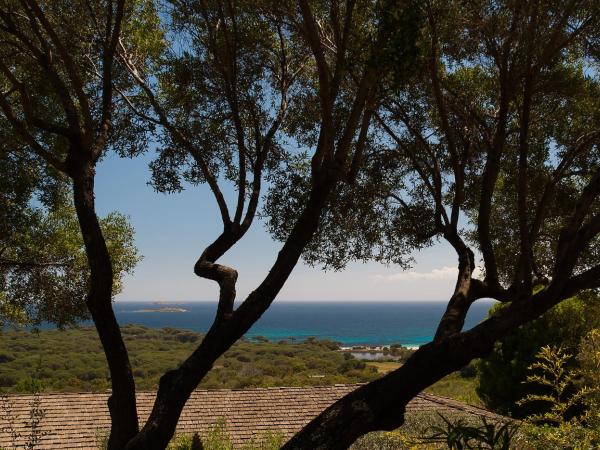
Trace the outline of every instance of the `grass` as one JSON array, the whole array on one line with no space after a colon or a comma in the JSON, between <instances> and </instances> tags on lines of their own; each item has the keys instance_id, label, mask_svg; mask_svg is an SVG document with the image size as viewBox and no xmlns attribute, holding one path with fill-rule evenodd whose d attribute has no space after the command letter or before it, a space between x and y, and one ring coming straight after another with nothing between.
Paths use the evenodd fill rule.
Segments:
<instances>
[{"instance_id":1,"label":"grass","mask_svg":"<svg viewBox=\"0 0 600 450\"><path fill-rule=\"evenodd\" d=\"M398 368L402 365L401 363L389 361L370 361L366 362L367 366L371 366L376 368L377 372L381 374L385 374Z\"/></svg>"},{"instance_id":2,"label":"grass","mask_svg":"<svg viewBox=\"0 0 600 450\"><path fill-rule=\"evenodd\" d=\"M425 392L451 398L475 406L483 406L482 402L476 392L477 378L473 377L466 378L461 376L459 372L454 372L425 390Z\"/></svg>"}]
</instances>

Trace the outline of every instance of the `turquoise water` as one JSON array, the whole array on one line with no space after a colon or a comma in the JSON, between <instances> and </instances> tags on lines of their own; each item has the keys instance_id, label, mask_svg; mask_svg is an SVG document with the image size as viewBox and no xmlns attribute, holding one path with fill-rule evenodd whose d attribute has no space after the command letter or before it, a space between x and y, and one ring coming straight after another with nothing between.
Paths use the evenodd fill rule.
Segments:
<instances>
[{"instance_id":1,"label":"turquoise water","mask_svg":"<svg viewBox=\"0 0 600 450\"><path fill-rule=\"evenodd\" d=\"M446 306L446 302L314 302L275 302L247 334L248 337L260 335L266 337L270 340L295 339L301 340L311 336L338 341L344 345L385 345L393 343L399 343L406 346L417 346L428 342L432 339L438 322ZM216 302L194 302L159 304L147 302L118 302L114 306L120 324L139 324L153 328L172 327L204 332L210 327L216 310ZM493 303L489 301L479 301L472 306L466 321L465 329L470 328L483 320ZM136 312L143 309L164 307L181 307L188 312Z\"/></svg>"}]
</instances>

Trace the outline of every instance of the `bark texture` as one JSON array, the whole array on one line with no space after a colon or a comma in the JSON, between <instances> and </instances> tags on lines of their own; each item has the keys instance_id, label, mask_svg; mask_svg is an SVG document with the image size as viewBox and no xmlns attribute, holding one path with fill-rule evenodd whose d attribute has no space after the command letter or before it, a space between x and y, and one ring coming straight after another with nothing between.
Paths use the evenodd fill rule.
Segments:
<instances>
[{"instance_id":1,"label":"bark texture","mask_svg":"<svg viewBox=\"0 0 600 450\"><path fill-rule=\"evenodd\" d=\"M127 351L112 306L112 296L113 274L110 257L95 210L94 191L94 178L95 170L91 162L82 161L74 171L73 186L74 202L86 250L90 271L89 289L86 301L104 350L111 375L112 393L108 400L108 404L112 423L108 444L109 449L123 449L125 445L139 430L135 394L135 385Z\"/></svg>"}]
</instances>

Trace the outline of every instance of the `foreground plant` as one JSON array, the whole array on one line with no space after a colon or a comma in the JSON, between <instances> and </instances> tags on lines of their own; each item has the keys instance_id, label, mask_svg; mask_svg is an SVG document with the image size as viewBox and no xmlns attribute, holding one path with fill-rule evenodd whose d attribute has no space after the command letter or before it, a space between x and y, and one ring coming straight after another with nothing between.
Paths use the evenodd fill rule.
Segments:
<instances>
[{"instance_id":1,"label":"foreground plant","mask_svg":"<svg viewBox=\"0 0 600 450\"><path fill-rule=\"evenodd\" d=\"M482 416L480 425L470 424L461 419L455 420L451 420L439 414L444 423L444 427L436 426L432 427L429 435L421 440L426 443L442 443L452 450L508 450L512 447L513 439L518 430L518 425L509 422L501 423L489 422Z\"/></svg>"},{"instance_id":2,"label":"foreground plant","mask_svg":"<svg viewBox=\"0 0 600 450\"><path fill-rule=\"evenodd\" d=\"M583 450L596 448L600 443L600 414L596 397L600 387L597 383L579 385L582 375L588 369L569 368L567 363L575 357L558 347L545 346L539 352L537 361L529 367L531 374L527 377L527 382L541 388L541 393L531 393L522 399L519 403L541 403L545 408L545 412L528 416L522 429L522 440L535 448L559 448ZM585 339L593 339L596 334L595 329Z\"/></svg>"}]
</instances>

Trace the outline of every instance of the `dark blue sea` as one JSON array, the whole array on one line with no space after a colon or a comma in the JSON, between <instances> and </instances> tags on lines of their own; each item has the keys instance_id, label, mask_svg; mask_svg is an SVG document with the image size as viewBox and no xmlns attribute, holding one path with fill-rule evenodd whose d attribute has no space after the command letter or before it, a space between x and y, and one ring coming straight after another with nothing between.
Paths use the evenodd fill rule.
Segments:
<instances>
[{"instance_id":1,"label":"dark blue sea","mask_svg":"<svg viewBox=\"0 0 600 450\"><path fill-rule=\"evenodd\" d=\"M407 346L416 346L429 342L433 337L438 322L446 306L445 302L366 302L288 302L275 302L245 336L250 337L260 335L272 340L293 339L302 340L312 336L323 339L331 339L346 345L383 345L398 343ZM212 322L216 309L216 302L195 302L159 304L148 302L120 302L113 304L119 324L139 324L154 328L170 327L187 329L199 332L206 332ZM466 321L465 329L470 328L483 320L493 303L488 301L479 301L472 306ZM187 310L186 312L139 312L145 309L156 309L163 307L175 307Z\"/></svg>"}]
</instances>

